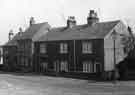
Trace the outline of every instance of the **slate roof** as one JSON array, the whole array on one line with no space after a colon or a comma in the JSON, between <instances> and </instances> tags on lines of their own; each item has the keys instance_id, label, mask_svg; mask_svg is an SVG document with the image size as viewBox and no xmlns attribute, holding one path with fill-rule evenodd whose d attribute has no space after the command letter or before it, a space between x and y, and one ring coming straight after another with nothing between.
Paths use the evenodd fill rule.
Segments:
<instances>
[{"instance_id":1,"label":"slate roof","mask_svg":"<svg viewBox=\"0 0 135 95\"><path fill-rule=\"evenodd\" d=\"M25 30L25 33L24 31L22 35L21 35L19 39L32 39L36 32L37 33L39 31L42 26L46 24L47 26L48 24L49 23L45 22L43 23L34 24Z\"/></svg>"},{"instance_id":2,"label":"slate roof","mask_svg":"<svg viewBox=\"0 0 135 95\"><path fill-rule=\"evenodd\" d=\"M13 39L9 41L5 44L2 46L16 46L17 44L17 40L19 37L20 36L18 32L13 38Z\"/></svg>"},{"instance_id":3,"label":"slate roof","mask_svg":"<svg viewBox=\"0 0 135 95\"><path fill-rule=\"evenodd\" d=\"M46 22L42 23L34 24L25 30L25 32L22 32L21 35L18 33L14 36L12 40L9 41L5 44L2 46L13 46L17 45L17 40L24 39L33 39L31 38L35 35L34 34L38 32L43 25L50 25Z\"/></svg>"},{"instance_id":4,"label":"slate roof","mask_svg":"<svg viewBox=\"0 0 135 95\"><path fill-rule=\"evenodd\" d=\"M47 33L40 38L39 39L38 41L49 41L62 40L66 40L81 39L95 39L104 38L115 26L116 25L121 21L119 20L115 21L105 22L96 23L95 25L91 26L87 25L89 24L79 25L74 26L76 27L71 28L63 27L53 28Z\"/></svg>"}]
</instances>

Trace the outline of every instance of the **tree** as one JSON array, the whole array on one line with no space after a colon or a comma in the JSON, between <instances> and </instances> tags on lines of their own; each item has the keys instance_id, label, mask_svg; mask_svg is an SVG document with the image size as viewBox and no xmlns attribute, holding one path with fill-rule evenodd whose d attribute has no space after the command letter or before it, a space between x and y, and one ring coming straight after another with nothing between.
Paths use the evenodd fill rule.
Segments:
<instances>
[{"instance_id":1,"label":"tree","mask_svg":"<svg viewBox=\"0 0 135 95\"><path fill-rule=\"evenodd\" d=\"M129 36L124 36L122 40L124 47L124 51L127 56L127 57L132 58L134 58L135 56L135 38L133 34L133 32L130 26L128 26L128 29L127 27L129 34Z\"/></svg>"}]
</instances>

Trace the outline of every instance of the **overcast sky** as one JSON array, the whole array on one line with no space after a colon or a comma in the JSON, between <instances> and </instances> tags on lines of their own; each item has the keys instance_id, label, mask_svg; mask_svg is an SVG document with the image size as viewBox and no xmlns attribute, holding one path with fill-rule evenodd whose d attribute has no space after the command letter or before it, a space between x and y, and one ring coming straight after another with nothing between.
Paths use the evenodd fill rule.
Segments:
<instances>
[{"instance_id":1,"label":"overcast sky","mask_svg":"<svg viewBox=\"0 0 135 95\"><path fill-rule=\"evenodd\" d=\"M135 22L135 1L133 0L0 0L0 45L6 43L4 42L8 41L8 33L10 29L13 29L14 33L17 33L19 27L23 27L23 29L24 31L26 27L28 27L29 18L32 16L34 17L37 23L42 22L48 22L50 25L55 26L62 26L66 24L66 20L68 16L75 16L77 21L77 24L81 24L86 23L86 19L89 11L90 9L94 9L97 11L101 21L117 20L120 19L126 22L130 25L134 26Z\"/></svg>"}]
</instances>

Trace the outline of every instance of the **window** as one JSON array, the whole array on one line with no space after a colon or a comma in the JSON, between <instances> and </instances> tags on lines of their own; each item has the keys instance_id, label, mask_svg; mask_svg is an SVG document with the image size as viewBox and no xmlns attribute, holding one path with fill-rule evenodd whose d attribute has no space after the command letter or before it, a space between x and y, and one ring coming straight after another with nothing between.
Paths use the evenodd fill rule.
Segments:
<instances>
[{"instance_id":1,"label":"window","mask_svg":"<svg viewBox=\"0 0 135 95\"><path fill-rule=\"evenodd\" d=\"M27 68L29 65L28 58L24 57L24 64Z\"/></svg>"},{"instance_id":2,"label":"window","mask_svg":"<svg viewBox=\"0 0 135 95\"><path fill-rule=\"evenodd\" d=\"M63 71L68 72L68 62L66 61L61 61L60 70Z\"/></svg>"},{"instance_id":3,"label":"window","mask_svg":"<svg viewBox=\"0 0 135 95\"><path fill-rule=\"evenodd\" d=\"M5 55L8 55L9 51L8 53L8 50L5 50Z\"/></svg>"},{"instance_id":4,"label":"window","mask_svg":"<svg viewBox=\"0 0 135 95\"><path fill-rule=\"evenodd\" d=\"M60 46L60 53L67 53L68 51L68 47L67 43L61 43Z\"/></svg>"},{"instance_id":5,"label":"window","mask_svg":"<svg viewBox=\"0 0 135 95\"><path fill-rule=\"evenodd\" d=\"M33 55L34 51L34 43L31 44L31 50L33 51L31 51Z\"/></svg>"},{"instance_id":6,"label":"window","mask_svg":"<svg viewBox=\"0 0 135 95\"><path fill-rule=\"evenodd\" d=\"M93 73L93 63L90 61L84 61L83 64L83 72L88 73Z\"/></svg>"},{"instance_id":7,"label":"window","mask_svg":"<svg viewBox=\"0 0 135 95\"><path fill-rule=\"evenodd\" d=\"M21 66L25 66L25 59L22 55L20 58L20 60Z\"/></svg>"},{"instance_id":8,"label":"window","mask_svg":"<svg viewBox=\"0 0 135 95\"><path fill-rule=\"evenodd\" d=\"M40 46L40 53L46 53L47 52L46 49L46 45L43 43L41 43Z\"/></svg>"},{"instance_id":9,"label":"window","mask_svg":"<svg viewBox=\"0 0 135 95\"><path fill-rule=\"evenodd\" d=\"M43 72L46 72L48 68L48 63L46 62L42 62L41 64L41 68L39 69Z\"/></svg>"},{"instance_id":10,"label":"window","mask_svg":"<svg viewBox=\"0 0 135 95\"><path fill-rule=\"evenodd\" d=\"M59 65L59 61L57 59L54 63L54 71L59 72L60 68Z\"/></svg>"},{"instance_id":11,"label":"window","mask_svg":"<svg viewBox=\"0 0 135 95\"><path fill-rule=\"evenodd\" d=\"M90 42L83 42L82 45L82 52L85 53L92 53L92 43Z\"/></svg>"}]
</instances>

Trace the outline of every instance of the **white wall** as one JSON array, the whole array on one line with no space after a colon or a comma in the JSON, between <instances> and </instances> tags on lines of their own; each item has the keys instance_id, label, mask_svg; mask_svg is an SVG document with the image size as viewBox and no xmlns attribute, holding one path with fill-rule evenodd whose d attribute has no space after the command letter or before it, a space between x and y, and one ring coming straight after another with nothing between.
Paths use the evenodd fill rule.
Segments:
<instances>
[{"instance_id":1,"label":"white wall","mask_svg":"<svg viewBox=\"0 0 135 95\"><path fill-rule=\"evenodd\" d=\"M114 40L112 38L112 33L111 33L109 34L108 34L106 38L104 40L104 70L106 71L110 71L114 69ZM113 33L114 29L116 33L117 31L117 35L115 41L115 60L116 58L115 64L117 64L124 59L125 55L124 56L123 45L121 44L121 40L122 36L118 34L128 34L126 26L121 22L119 23L118 23L112 31Z\"/></svg>"}]
</instances>

